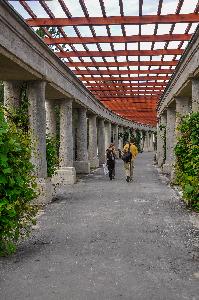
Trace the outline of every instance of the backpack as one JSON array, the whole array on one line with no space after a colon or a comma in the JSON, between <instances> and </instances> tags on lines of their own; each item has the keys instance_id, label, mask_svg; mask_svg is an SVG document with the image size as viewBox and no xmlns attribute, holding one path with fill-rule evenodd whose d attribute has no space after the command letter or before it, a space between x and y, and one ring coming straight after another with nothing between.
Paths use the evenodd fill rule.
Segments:
<instances>
[{"instance_id":1,"label":"backpack","mask_svg":"<svg viewBox=\"0 0 199 300\"><path fill-rule=\"evenodd\" d=\"M132 159L132 154L130 150L130 145L131 145L129 142L129 147L127 152L123 153L122 158L122 160L126 163L130 162Z\"/></svg>"}]
</instances>

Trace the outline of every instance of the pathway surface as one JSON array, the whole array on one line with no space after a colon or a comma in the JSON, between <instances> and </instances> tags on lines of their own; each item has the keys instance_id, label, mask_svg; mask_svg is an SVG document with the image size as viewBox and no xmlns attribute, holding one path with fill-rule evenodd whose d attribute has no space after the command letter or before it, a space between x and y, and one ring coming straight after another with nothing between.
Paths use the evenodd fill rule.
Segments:
<instances>
[{"instance_id":1,"label":"pathway surface","mask_svg":"<svg viewBox=\"0 0 199 300\"><path fill-rule=\"evenodd\" d=\"M46 207L31 238L21 244L16 254L8 258L0 259L0 300L7 300L135 300L168 300L199 299L199 263L197 235L199 231L190 221L191 213L185 209L178 199L176 193L162 181L153 165L152 154L143 152L136 161L134 182L128 184L123 177L122 161L117 161L117 172L116 179L111 182L103 175L101 168L93 174L81 178L77 184L68 188L63 197Z\"/></svg>"}]
</instances>

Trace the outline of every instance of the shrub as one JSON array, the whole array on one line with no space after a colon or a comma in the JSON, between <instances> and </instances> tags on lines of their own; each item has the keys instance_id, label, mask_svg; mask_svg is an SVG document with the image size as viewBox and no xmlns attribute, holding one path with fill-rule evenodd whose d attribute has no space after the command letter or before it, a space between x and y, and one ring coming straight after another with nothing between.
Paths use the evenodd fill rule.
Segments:
<instances>
[{"instance_id":1,"label":"shrub","mask_svg":"<svg viewBox=\"0 0 199 300\"><path fill-rule=\"evenodd\" d=\"M175 148L175 153L177 161L176 164L176 183L180 185L183 190L183 194L184 198L188 205L192 206L195 210L199 211L199 112L195 112L182 118L182 120L178 128L181 134L178 140L177 144Z\"/></svg>"},{"instance_id":2,"label":"shrub","mask_svg":"<svg viewBox=\"0 0 199 300\"><path fill-rule=\"evenodd\" d=\"M4 117L4 111L2 107L0 107L0 255L8 254L14 252L16 247L15 245L19 238L27 235L30 231L31 225L35 223L35 218L38 208L30 202L37 196L36 187L36 182L33 175L34 167L30 161L31 155L30 138L30 134L15 124L11 118L7 118L7 122Z\"/></svg>"}]
</instances>

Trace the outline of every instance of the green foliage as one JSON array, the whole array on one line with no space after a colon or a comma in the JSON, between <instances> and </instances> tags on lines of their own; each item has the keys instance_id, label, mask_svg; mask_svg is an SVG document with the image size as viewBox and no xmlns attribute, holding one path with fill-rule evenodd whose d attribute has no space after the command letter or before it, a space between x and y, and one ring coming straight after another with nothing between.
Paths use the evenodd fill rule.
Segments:
<instances>
[{"instance_id":1,"label":"green foliage","mask_svg":"<svg viewBox=\"0 0 199 300\"><path fill-rule=\"evenodd\" d=\"M52 137L49 135L47 135L46 138L46 149L47 167L47 173L49 177L52 177L55 173L55 172L59 165L58 147L58 144L59 142L56 137Z\"/></svg>"},{"instance_id":2,"label":"green foliage","mask_svg":"<svg viewBox=\"0 0 199 300\"><path fill-rule=\"evenodd\" d=\"M195 210L199 211L199 112L195 112L190 115L185 116L182 120L178 128L180 135L177 144L175 148L175 154L177 159L176 166L176 183L182 187L183 191L183 195L187 204L194 208Z\"/></svg>"},{"instance_id":3,"label":"green foliage","mask_svg":"<svg viewBox=\"0 0 199 300\"><path fill-rule=\"evenodd\" d=\"M29 233L32 224L35 224L35 216L38 208L30 202L37 196L35 179L33 175L32 176L34 168L30 161L31 155L30 138L30 134L15 124L12 118L7 118L7 122L4 117L4 111L2 107L0 107L0 255L10 254L15 251L15 245L19 238L23 237Z\"/></svg>"},{"instance_id":4,"label":"green foliage","mask_svg":"<svg viewBox=\"0 0 199 300\"><path fill-rule=\"evenodd\" d=\"M38 37L39 35L42 39L43 38L45 37L45 33L42 27L39 27L38 30L37 28L35 32L37 33Z\"/></svg>"}]
</instances>

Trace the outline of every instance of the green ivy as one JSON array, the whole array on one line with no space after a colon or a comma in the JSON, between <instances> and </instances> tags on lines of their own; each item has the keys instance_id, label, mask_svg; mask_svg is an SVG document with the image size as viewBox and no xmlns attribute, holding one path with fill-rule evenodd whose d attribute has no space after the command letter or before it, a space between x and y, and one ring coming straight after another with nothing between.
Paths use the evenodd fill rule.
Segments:
<instances>
[{"instance_id":1,"label":"green ivy","mask_svg":"<svg viewBox=\"0 0 199 300\"><path fill-rule=\"evenodd\" d=\"M31 155L31 149L30 145L31 143L30 134L15 124L12 118L8 118L5 121L4 113L5 113L4 109L0 106L0 255L10 254L15 251L17 241L22 237L26 236L30 231L31 225L35 223L35 217L38 208L30 202L37 197L35 177L33 175L34 167L30 161Z\"/></svg>"},{"instance_id":2,"label":"green ivy","mask_svg":"<svg viewBox=\"0 0 199 300\"><path fill-rule=\"evenodd\" d=\"M59 143L58 139L56 137L52 137L49 135L47 135L46 138L46 149L47 167L47 173L49 177L52 177L55 173L59 165L58 147L58 143Z\"/></svg>"},{"instance_id":3,"label":"green ivy","mask_svg":"<svg viewBox=\"0 0 199 300\"><path fill-rule=\"evenodd\" d=\"M185 200L188 205L192 207L199 212L199 112L195 112L191 114L184 117L181 122L178 128L180 135L177 144L175 148L176 162L176 183L182 187L183 191L183 195Z\"/></svg>"}]
</instances>

